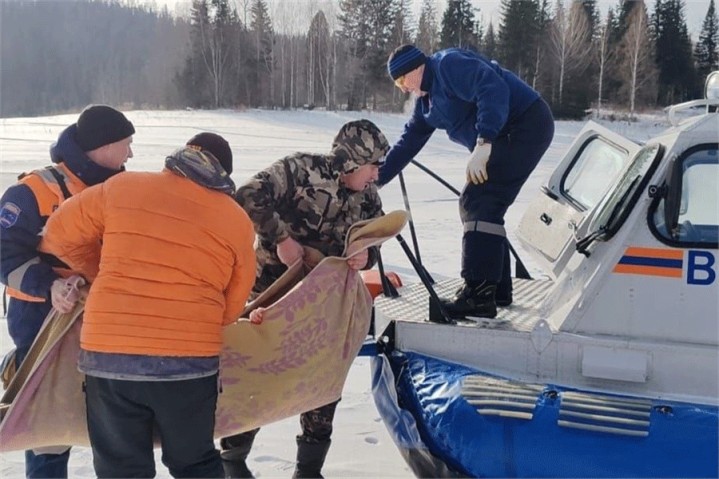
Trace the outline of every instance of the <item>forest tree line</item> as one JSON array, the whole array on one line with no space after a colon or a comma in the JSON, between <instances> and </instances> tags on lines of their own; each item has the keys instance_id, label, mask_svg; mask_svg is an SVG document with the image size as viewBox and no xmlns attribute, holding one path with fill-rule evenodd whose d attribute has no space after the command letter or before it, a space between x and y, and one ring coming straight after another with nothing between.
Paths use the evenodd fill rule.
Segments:
<instances>
[{"instance_id":1,"label":"forest tree line","mask_svg":"<svg viewBox=\"0 0 719 479\"><path fill-rule=\"evenodd\" d=\"M650 6L641 0L621 0L602 17L594 0L501 0L501 18L497 25L481 23L481 12L467 0L448 0L445 11L438 11L436 0L423 0L418 18L412 17L412 0L326 0L322 1L264 0L192 0L188 15L178 15L135 0L53 1L5 0L0 3L1 58L0 113L2 117L40 115L77 110L90 103L107 103L123 108L313 108L390 111L400 111L407 99L389 80L385 63L392 50L403 43L414 43L426 53L457 46L477 50L517 74L545 97L558 118L577 118L609 106L632 113L642 109L659 107L701 97L705 75L719 68L719 21L713 0L709 1L699 38L693 41L688 33L683 0L657 0Z\"/></svg>"}]
</instances>

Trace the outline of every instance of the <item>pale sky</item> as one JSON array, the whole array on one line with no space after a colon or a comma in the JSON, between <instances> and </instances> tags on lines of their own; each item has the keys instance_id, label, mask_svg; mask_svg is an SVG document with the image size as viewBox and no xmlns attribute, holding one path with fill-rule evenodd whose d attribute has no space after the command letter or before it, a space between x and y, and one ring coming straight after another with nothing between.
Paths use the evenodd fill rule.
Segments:
<instances>
[{"instance_id":1,"label":"pale sky","mask_svg":"<svg viewBox=\"0 0 719 479\"><path fill-rule=\"evenodd\" d=\"M709 0L685 0L685 17L690 35L695 42L697 40L709 5ZM500 0L471 0L471 2L479 11L485 25L491 20L496 29L500 18ZM153 0L159 5L167 4L171 11L178 6L189 11L190 0ZM603 19L609 8L618 4L618 0L598 0L598 5ZM441 14L446 7L447 0L435 0L439 14L438 22L441 20ZM313 4L318 5L325 2L314 0L284 0L296 4ZM416 19L419 15L422 0L413 0ZM237 4L238 11L245 0L229 0ZM272 5L283 0L267 0L268 5L272 11ZM649 14L653 11L654 1L648 0ZM570 0L564 0L565 5ZM310 14L307 23L308 28L309 22ZM335 1L335 6L340 2Z\"/></svg>"}]
</instances>

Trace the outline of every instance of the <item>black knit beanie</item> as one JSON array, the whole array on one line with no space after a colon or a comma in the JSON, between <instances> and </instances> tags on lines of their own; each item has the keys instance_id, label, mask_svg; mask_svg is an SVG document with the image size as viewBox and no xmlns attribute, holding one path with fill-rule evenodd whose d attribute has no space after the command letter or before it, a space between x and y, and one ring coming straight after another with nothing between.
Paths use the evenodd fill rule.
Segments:
<instances>
[{"instance_id":1,"label":"black knit beanie","mask_svg":"<svg viewBox=\"0 0 719 479\"><path fill-rule=\"evenodd\" d=\"M132 136L135 132L134 126L121 112L107 105L90 105L82 111L76 123L77 127L76 140L78 144L83 151L91 151L108 144L116 142Z\"/></svg>"},{"instance_id":2,"label":"black knit beanie","mask_svg":"<svg viewBox=\"0 0 719 479\"><path fill-rule=\"evenodd\" d=\"M192 137L185 145L199 147L202 151L206 151L210 153L219 161L221 165L228 174L231 174L233 170L233 157L231 149L227 141L219 135L207 132L203 132Z\"/></svg>"}]
</instances>

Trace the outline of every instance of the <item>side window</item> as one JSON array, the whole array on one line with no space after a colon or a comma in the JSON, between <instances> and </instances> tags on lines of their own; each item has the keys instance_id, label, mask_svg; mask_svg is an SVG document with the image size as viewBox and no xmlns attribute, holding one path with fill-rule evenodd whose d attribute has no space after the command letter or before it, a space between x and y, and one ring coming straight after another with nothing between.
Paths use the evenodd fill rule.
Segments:
<instances>
[{"instance_id":1,"label":"side window","mask_svg":"<svg viewBox=\"0 0 719 479\"><path fill-rule=\"evenodd\" d=\"M677 226L674 231L668 231L664 222L664 199L662 199L653 215L655 229L659 236L675 244L715 246L719 240L719 159L716 145L706 147L695 150L681 160L681 192L678 204L678 217Z\"/></svg>"},{"instance_id":2,"label":"side window","mask_svg":"<svg viewBox=\"0 0 719 479\"><path fill-rule=\"evenodd\" d=\"M562 182L561 189L563 195L581 209L585 210L593 208L603 196L609 186L615 182L618 175L622 171L629 159L627 152L617 146L599 138L594 138L586 144L577 158L568 171Z\"/></svg>"}]
</instances>

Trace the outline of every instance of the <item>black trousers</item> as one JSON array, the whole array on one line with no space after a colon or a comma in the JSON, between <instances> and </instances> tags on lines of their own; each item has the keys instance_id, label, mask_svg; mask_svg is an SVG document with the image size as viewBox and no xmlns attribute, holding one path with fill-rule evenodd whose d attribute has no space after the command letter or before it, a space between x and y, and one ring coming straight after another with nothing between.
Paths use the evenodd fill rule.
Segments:
<instances>
[{"instance_id":1,"label":"black trousers","mask_svg":"<svg viewBox=\"0 0 719 479\"><path fill-rule=\"evenodd\" d=\"M223 478L224 474L219 453L215 447L213 439L218 391L217 374L204 378L176 381L127 381L86 376L86 397L88 429L93 455L95 473L100 478L150 478L155 476L155 469L153 437L159 435L162 451L162 462L175 478Z\"/></svg>"},{"instance_id":2,"label":"black trousers","mask_svg":"<svg viewBox=\"0 0 719 479\"><path fill-rule=\"evenodd\" d=\"M475 281L486 280L493 282L508 281L509 265L509 253L504 226L504 215L515 200L522 187L550 145L554 134L554 122L551 111L546 103L540 98L525 112L504 129L497 138L492 141L492 149L488 166L488 181L482 184L467 184L460 197L460 216L465 227L462 248L462 278Z\"/></svg>"}]
</instances>

